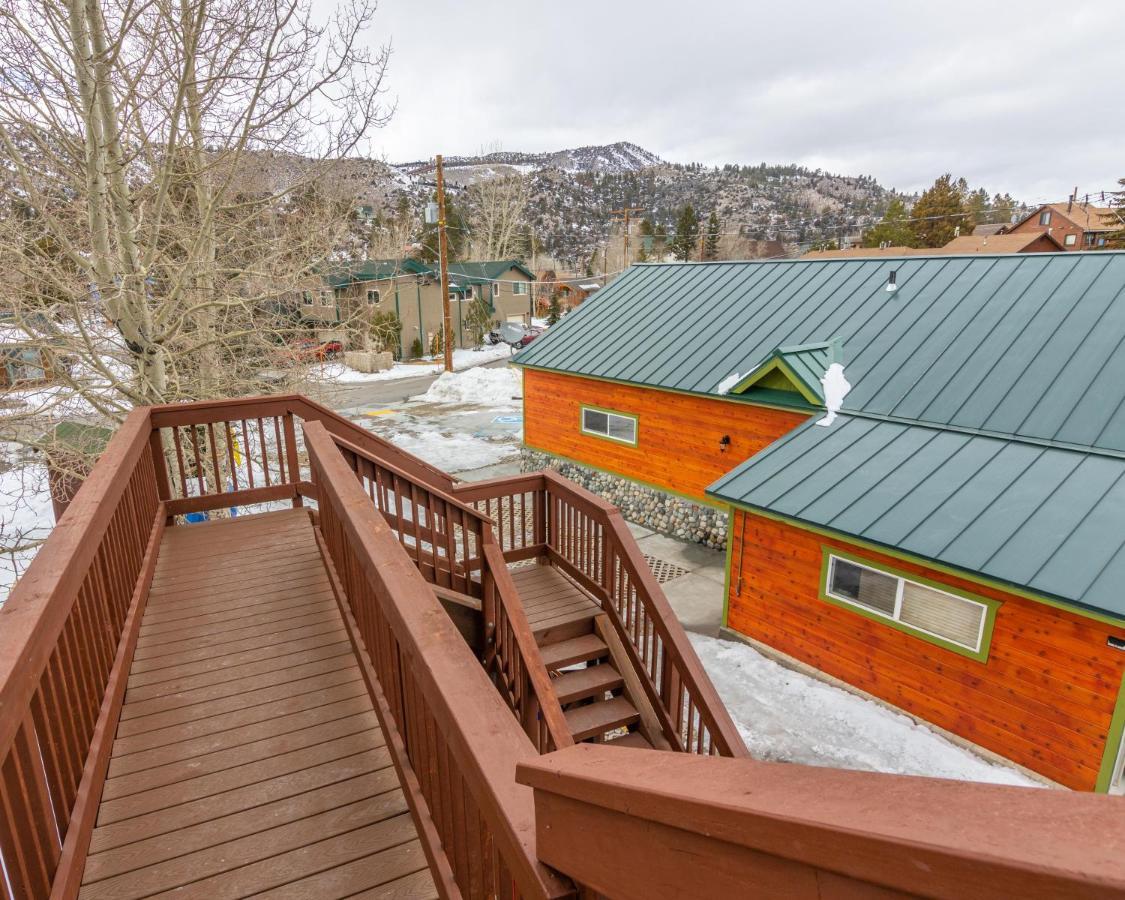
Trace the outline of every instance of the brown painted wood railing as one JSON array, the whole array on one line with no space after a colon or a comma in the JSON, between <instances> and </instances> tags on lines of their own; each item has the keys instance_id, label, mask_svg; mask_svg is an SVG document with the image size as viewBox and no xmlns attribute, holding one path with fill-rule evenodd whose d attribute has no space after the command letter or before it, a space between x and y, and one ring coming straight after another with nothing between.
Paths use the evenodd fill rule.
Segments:
<instances>
[{"instance_id":1,"label":"brown painted wood railing","mask_svg":"<svg viewBox=\"0 0 1125 900\"><path fill-rule=\"evenodd\" d=\"M0 846L3 895L13 898L46 898L55 889L57 897L75 896L109 758L116 717L124 692L128 663L164 522L149 445L150 427L148 409L133 410L109 443L94 470L0 610Z\"/></svg>"},{"instance_id":2,"label":"brown painted wood railing","mask_svg":"<svg viewBox=\"0 0 1125 900\"><path fill-rule=\"evenodd\" d=\"M416 566L429 583L481 600L485 629L484 668L541 753L572 744L572 740L518 594L495 536L493 521L459 499L386 462L336 434L331 436L334 444Z\"/></svg>"},{"instance_id":3,"label":"brown painted wood railing","mask_svg":"<svg viewBox=\"0 0 1125 900\"><path fill-rule=\"evenodd\" d=\"M618 510L613 505L552 471L455 486L453 495L494 516L508 558L525 558L544 555L600 601L659 720L665 738L675 750L708 755L747 756L745 745Z\"/></svg>"},{"instance_id":4,"label":"brown painted wood railing","mask_svg":"<svg viewBox=\"0 0 1125 900\"><path fill-rule=\"evenodd\" d=\"M451 622L417 567L403 551L386 518L377 510L323 426L312 421L305 426L305 442L318 499L320 533L339 584L347 623L354 624L356 653L369 660L372 674L369 684L408 798L413 805L434 876L444 896L491 897L571 897L574 888L537 861L530 790L514 784L515 765L539 755L499 696L482 667Z\"/></svg>"},{"instance_id":5,"label":"brown painted wood railing","mask_svg":"<svg viewBox=\"0 0 1125 900\"><path fill-rule=\"evenodd\" d=\"M916 896L982 900L1125 897L1125 798L833 769L741 759L719 759L582 744L520 765L516 779L534 788L539 858L571 877L586 890L622 900L662 900L674 898L839 898Z\"/></svg>"},{"instance_id":6,"label":"brown painted wood railing","mask_svg":"<svg viewBox=\"0 0 1125 900\"><path fill-rule=\"evenodd\" d=\"M447 491L454 485L452 477L320 405L296 394L177 404L152 407L153 447L162 499L171 515L281 501L300 505L311 489L298 425L306 421L319 421L327 430L410 474L416 481Z\"/></svg>"}]
</instances>

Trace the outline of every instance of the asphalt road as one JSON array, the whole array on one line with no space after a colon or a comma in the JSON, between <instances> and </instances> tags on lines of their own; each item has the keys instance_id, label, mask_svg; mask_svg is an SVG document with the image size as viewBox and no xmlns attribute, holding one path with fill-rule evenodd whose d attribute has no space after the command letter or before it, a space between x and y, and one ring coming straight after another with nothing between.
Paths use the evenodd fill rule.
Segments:
<instances>
[{"instance_id":1,"label":"asphalt road","mask_svg":"<svg viewBox=\"0 0 1125 900\"><path fill-rule=\"evenodd\" d=\"M313 398L335 410L340 410L397 403L426 392L438 375L424 375L416 377L393 380L310 386L306 389ZM481 365L492 368L507 366L509 360L499 359Z\"/></svg>"}]
</instances>

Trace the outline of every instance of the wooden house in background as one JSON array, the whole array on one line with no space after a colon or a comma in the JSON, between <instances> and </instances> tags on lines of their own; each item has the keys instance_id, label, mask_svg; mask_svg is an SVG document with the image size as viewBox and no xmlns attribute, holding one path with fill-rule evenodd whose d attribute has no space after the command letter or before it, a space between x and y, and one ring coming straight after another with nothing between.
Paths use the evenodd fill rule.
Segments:
<instances>
[{"instance_id":1,"label":"wooden house in background","mask_svg":"<svg viewBox=\"0 0 1125 900\"><path fill-rule=\"evenodd\" d=\"M1006 229L1009 234L1037 233L1050 235L1068 251L1096 250L1105 248L1109 234L1125 229L1125 223L1119 210L1082 203L1073 200L1065 203L1046 204L1035 209L1018 222Z\"/></svg>"},{"instance_id":2,"label":"wooden house in background","mask_svg":"<svg viewBox=\"0 0 1125 900\"><path fill-rule=\"evenodd\" d=\"M729 511L725 628L775 655L825 674L1071 788L1122 790L1125 651L1125 357L1125 252L820 259L636 266L516 357L524 378L526 444L531 448ZM835 417L828 416L836 364L850 386Z\"/></svg>"}]
</instances>

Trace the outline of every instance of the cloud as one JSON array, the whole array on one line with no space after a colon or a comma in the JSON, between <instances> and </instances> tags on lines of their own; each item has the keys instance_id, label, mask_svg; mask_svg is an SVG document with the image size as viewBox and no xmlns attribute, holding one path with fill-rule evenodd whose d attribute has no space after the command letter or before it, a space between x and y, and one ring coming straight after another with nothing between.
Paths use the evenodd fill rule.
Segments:
<instances>
[{"instance_id":1,"label":"cloud","mask_svg":"<svg viewBox=\"0 0 1125 900\"><path fill-rule=\"evenodd\" d=\"M939 5L893 2L766 4L714 0L538 3L491 0L382 0L371 41L394 40L388 86L400 103L393 122L372 137L371 149L393 161L477 152L486 145L532 151L632 139L669 160L707 163L797 162L851 174L871 174L887 185L913 191L947 170L994 191L1010 191L1027 200L1063 198L1077 183L1080 191L1101 191L1125 175L1125 119L1120 114L1114 51L1125 43L1125 6L1081 1L1068 5L1024 0L1015 16L1010 5L951 0ZM318 10L331 8L331 0L315 0Z\"/></svg>"}]
</instances>

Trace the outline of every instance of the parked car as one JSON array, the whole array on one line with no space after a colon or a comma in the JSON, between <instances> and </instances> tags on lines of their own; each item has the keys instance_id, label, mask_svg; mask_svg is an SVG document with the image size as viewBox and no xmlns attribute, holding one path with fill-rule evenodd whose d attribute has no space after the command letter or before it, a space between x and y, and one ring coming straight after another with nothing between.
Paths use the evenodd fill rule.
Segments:
<instances>
[{"instance_id":1,"label":"parked car","mask_svg":"<svg viewBox=\"0 0 1125 900\"><path fill-rule=\"evenodd\" d=\"M530 327L518 322L504 322L489 335L489 343L506 343L515 349L522 349L539 335L544 329L536 327Z\"/></svg>"},{"instance_id":2,"label":"parked car","mask_svg":"<svg viewBox=\"0 0 1125 900\"><path fill-rule=\"evenodd\" d=\"M294 340L277 354L277 363L297 363L320 362L338 357L343 351L343 346L341 342L336 340L321 342L307 338Z\"/></svg>"}]
</instances>

